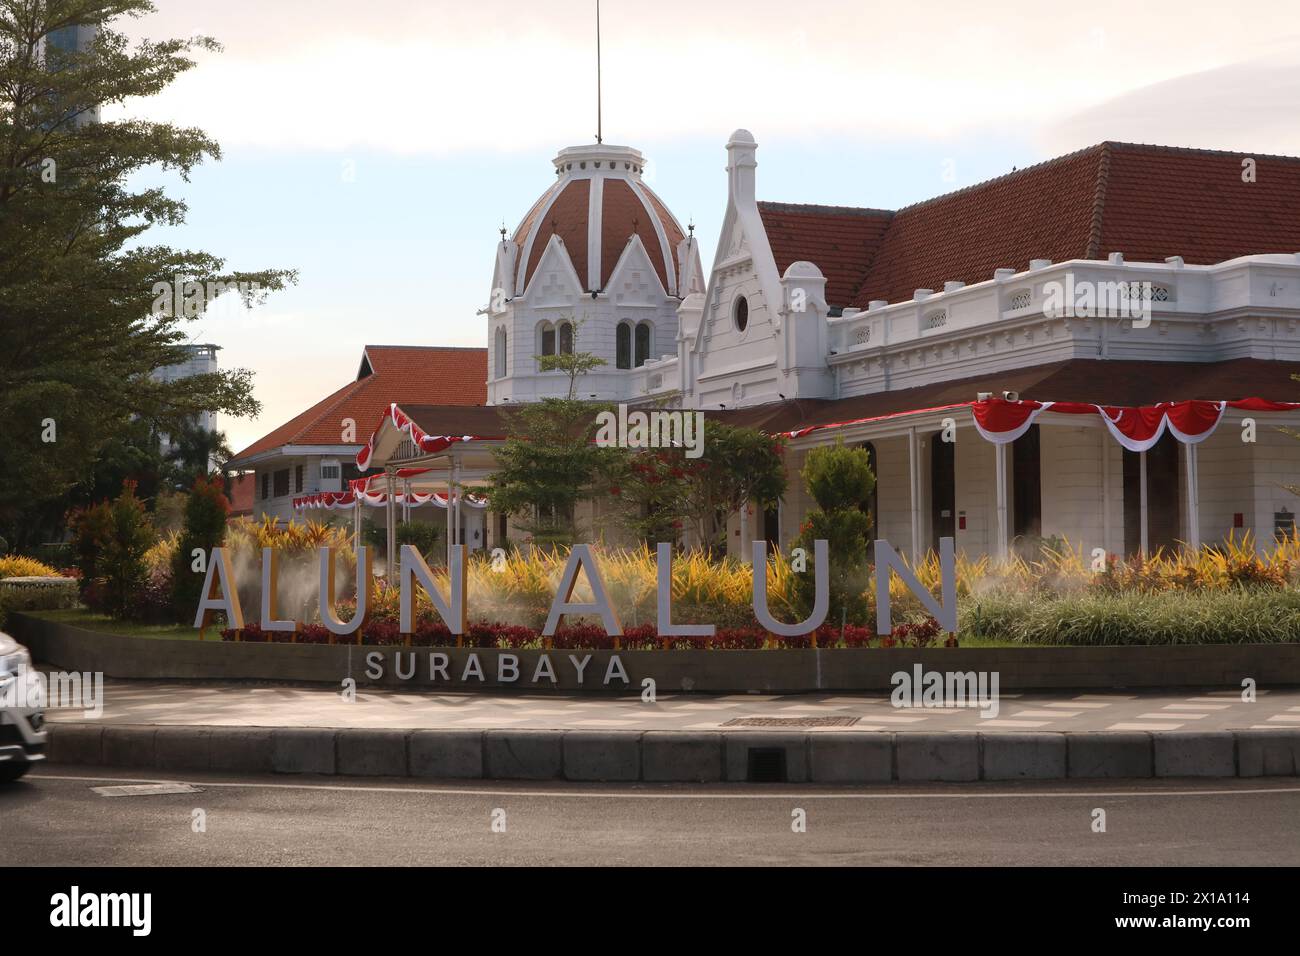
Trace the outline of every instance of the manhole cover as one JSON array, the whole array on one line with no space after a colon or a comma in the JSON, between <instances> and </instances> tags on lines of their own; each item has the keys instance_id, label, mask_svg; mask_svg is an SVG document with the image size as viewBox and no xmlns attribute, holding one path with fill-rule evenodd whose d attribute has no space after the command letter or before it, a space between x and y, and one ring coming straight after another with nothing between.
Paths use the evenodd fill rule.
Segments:
<instances>
[{"instance_id":1,"label":"manhole cover","mask_svg":"<svg viewBox=\"0 0 1300 956\"><path fill-rule=\"evenodd\" d=\"M149 784L94 787L90 789L103 796L114 797L178 794L201 793L202 789L186 784L169 784Z\"/></svg>"},{"instance_id":2,"label":"manhole cover","mask_svg":"<svg viewBox=\"0 0 1300 956\"><path fill-rule=\"evenodd\" d=\"M800 728L853 726L861 719L856 716L823 716L819 717L753 717L733 718L720 725L726 727L794 727Z\"/></svg>"}]
</instances>

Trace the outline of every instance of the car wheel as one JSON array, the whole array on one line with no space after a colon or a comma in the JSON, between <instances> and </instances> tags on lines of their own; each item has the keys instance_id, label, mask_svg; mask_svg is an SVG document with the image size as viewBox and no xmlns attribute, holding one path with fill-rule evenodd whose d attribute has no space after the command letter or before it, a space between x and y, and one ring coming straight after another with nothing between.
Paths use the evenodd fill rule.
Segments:
<instances>
[{"instance_id":1,"label":"car wheel","mask_svg":"<svg viewBox=\"0 0 1300 956\"><path fill-rule=\"evenodd\" d=\"M8 761L0 765L0 784L14 782L23 776L30 768L30 763L25 761L19 762Z\"/></svg>"}]
</instances>

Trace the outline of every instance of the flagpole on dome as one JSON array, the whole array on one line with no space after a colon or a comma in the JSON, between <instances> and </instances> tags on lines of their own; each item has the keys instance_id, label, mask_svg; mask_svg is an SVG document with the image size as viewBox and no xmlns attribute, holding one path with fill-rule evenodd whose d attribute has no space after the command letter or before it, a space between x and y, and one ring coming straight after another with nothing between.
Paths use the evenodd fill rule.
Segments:
<instances>
[{"instance_id":1,"label":"flagpole on dome","mask_svg":"<svg viewBox=\"0 0 1300 956\"><path fill-rule=\"evenodd\" d=\"M600 1L596 0L596 41L597 63L597 108L598 117L596 141L600 145L603 141L602 134L602 103L601 70L600 13Z\"/></svg>"}]
</instances>

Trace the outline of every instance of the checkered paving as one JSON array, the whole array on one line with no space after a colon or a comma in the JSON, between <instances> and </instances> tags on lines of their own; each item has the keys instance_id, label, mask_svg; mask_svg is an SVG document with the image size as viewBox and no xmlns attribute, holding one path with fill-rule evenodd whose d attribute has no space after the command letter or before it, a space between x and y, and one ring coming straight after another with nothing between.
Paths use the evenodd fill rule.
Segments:
<instances>
[{"instance_id":1,"label":"checkered paving","mask_svg":"<svg viewBox=\"0 0 1300 956\"><path fill-rule=\"evenodd\" d=\"M113 680L106 682L103 722L130 724L317 727L384 729L497 728L667 730L746 730L755 718L809 718L805 731L816 733L876 731L1155 731L1300 728L1300 690L1259 690L1255 702L1242 702L1240 689L1218 689L1173 693L1029 693L1000 695L997 717L982 717L979 707L894 707L888 694L720 695L659 695L654 702L643 702L638 694L621 697L414 691L361 689L354 702L345 701L339 691L323 687L261 686L242 683L187 683ZM53 710L50 720L85 720L81 710Z\"/></svg>"}]
</instances>

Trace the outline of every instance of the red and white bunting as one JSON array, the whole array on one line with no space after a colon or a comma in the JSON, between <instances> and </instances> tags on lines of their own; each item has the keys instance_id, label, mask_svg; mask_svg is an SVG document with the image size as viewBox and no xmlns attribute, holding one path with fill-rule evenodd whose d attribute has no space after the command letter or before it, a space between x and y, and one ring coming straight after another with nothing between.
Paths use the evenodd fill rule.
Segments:
<instances>
[{"instance_id":1,"label":"red and white bunting","mask_svg":"<svg viewBox=\"0 0 1300 956\"><path fill-rule=\"evenodd\" d=\"M425 454L435 454L445 450L455 443L481 440L479 436L463 435L459 436L427 434L393 402L381 416L380 420L366 444L356 457L356 464L361 470L369 469L376 439L386 423L391 421L395 428L406 433L413 443Z\"/></svg>"}]
</instances>

